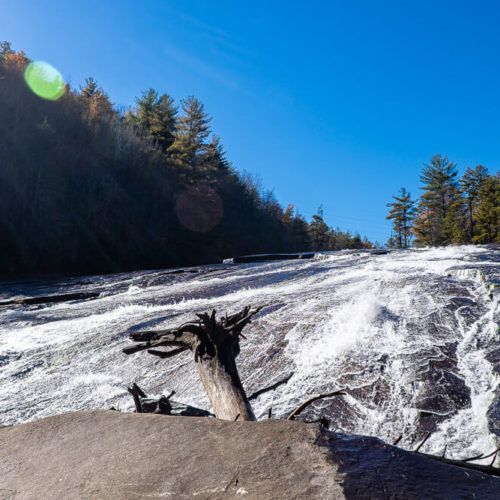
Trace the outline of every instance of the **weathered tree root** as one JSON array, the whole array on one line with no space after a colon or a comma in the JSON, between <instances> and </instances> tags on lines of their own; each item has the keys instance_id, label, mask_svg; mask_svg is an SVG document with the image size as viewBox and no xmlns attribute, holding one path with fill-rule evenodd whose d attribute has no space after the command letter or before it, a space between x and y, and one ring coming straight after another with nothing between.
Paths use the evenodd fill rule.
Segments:
<instances>
[{"instance_id":1,"label":"weathered tree root","mask_svg":"<svg viewBox=\"0 0 500 500\"><path fill-rule=\"evenodd\" d=\"M153 413L165 415L192 416L213 416L213 414L205 410L182 403L174 401L170 398L176 393L173 391L167 396L161 396L157 398L148 397L137 384L133 383L127 390L132 395L137 413Z\"/></svg>"}]
</instances>

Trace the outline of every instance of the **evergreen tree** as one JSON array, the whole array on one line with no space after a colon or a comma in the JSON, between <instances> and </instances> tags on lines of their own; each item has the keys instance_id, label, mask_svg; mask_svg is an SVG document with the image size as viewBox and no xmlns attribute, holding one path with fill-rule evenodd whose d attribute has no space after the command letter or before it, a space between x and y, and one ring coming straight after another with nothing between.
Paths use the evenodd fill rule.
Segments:
<instances>
[{"instance_id":1,"label":"evergreen tree","mask_svg":"<svg viewBox=\"0 0 500 500\"><path fill-rule=\"evenodd\" d=\"M413 226L413 231L416 237L416 242L418 246L433 245L435 241L434 234L434 224L433 222L435 218L433 212L432 206L429 193L424 193L421 198L415 215L416 215Z\"/></svg>"},{"instance_id":2,"label":"evergreen tree","mask_svg":"<svg viewBox=\"0 0 500 500\"><path fill-rule=\"evenodd\" d=\"M171 147L171 154L176 164L193 174L199 174L203 172L206 155L207 146L206 141L211 132L209 124L211 119L206 112L202 103L196 98L192 96L181 101L181 107L183 114L178 118L174 141Z\"/></svg>"},{"instance_id":3,"label":"evergreen tree","mask_svg":"<svg viewBox=\"0 0 500 500\"><path fill-rule=\"evenodd\" d=\"M213 183L221 179L225 175L232 170L231 163L227 160L225 152L219 137L213 134L209 143L205 146L203 155L202 156L202 162L204 166L204 171L208 180Z\"/></svg>"},{"instance_id":4,"label":"evergreen tree","mask_svg":"<svg viewBox=\"0 0 500 500\"><path fill-rule=\"evenodd\" d=\"M318 209L317 214L313 215L311 221L309 225L309 230L312 246L314 251L327 250L331 246L329 245L331 237L330 236L331 231L327 224L324 222L323 215L323 209L321 205Z\"/></svg>"},{"instance_id":5,"label":"evergreen tree","mask_svg":"<svg viewBox=\"0 0 500 500\"><path fill-rule=\"evenodd\" d=\"M397 195L393 196L393 202L386 205L391 208L386 218L393 221L393 230L397 248L408 248L411 238L414 215L414 203L409 192L407 192L406 188L402 187Z\"/></svg>"},{"instance_id":6,"label":"evergreen tree","mask_svg":"<svg viewBox=\"0 0 500 500\"><path fill-rule=\"evenodd\" d=\"M400 248L396 239L392 233L391 235L386 242L386 246L391 249L398 248Z\"/></svg>"},{"instance_id":7,"label":"evergreen tree","mask_svg":"<svg viewBox=\"0 0 500 500\"><path fill-rule=\"evenodd\" d=\"M97 120L110 119L114 117L114 112L112 104L108 96L93 78L91 77L85 79L85 84L80 87L80 96L87 110L88 116L91 120Z\"/></svg>"},{"instance_id":8,"label":"evergreen tree","mask_svg":"<svg viewBox=\"0 0 500 500\"><path fill-rule=\"evenodd\" d=\"M13 55L15 53L13 49L12 50L11 45L9 42L5 41L0 41L0 62L3 62L4 58L9 55Z\"/></svg>"},{"instance_id":9,"label":"evergreen tree","mask_svg":"<svg viewBox=\"0 0 500 500\"><path fill-rule=\"evenodd\" d=\"M299 214L298 215L297 211L292 219L290 227L291 239L291 250L297 252L309 251L312 247L311 238L309 233L309 229L307 221Z\"/></svg>"},{"instance_id":10,"label":"evergreen tree","mask_svg":"<svg viewBox=\"0 0 500 500\"><path fill-rule=\"evenodd\" d=\"M158 95L156 90L150 88L143 93L141 97L136 100L136 108L127 114L127 120L131 123L144 135L151 137L158 145L163 152L167 152L172 145L174 141L176 130L177 110L173 98L167 94Z\"/></svg>"},{"instance_id":11,"label":"evergreen tree","mask_svg":"<svg viewBox=\"0 0 500 500\"><path fill-rule=\"evenodd\" d=\"M355 233L351 240L349 247L353 249L360 249L365 248L365 244L364 244L362 239L359 233Z\"/></svg>"},{"instance_id":12,"label":"evergreen tree","mask_svg":"<svg viewBox=\"0 0 500 500\"><path fill-rule=\"evenodd\" d=\"M474 216L477 233L474 237L474 241L480 243L487 243L491 242L500 243L500 177L497 175L489 177L482 181L479 188L478 195L478 202Z\"/></svg>"},{"instance_id":13,"label":"evergreen tree","mask_svg":"<svg viewBox=\"0 0 500 500\"><path fill-rule=\"evenodd\" d=\"M467 215L469 235L469 241L472 242L475 236L474 217L474 213L479 201L479 190L482 183L489 175L487 168L478 164L474 169L468 168L460 180L459 184L462 192L465 197L467 208Z\"/></svg>"},{"instance_id":14,"label":"evergreen tree","mask_svg":"<svg viewBox=\"0 0 500 500\"><path fill-rule=\"evenodd\" d=\"M418 244L439 245L447 244L458 239L457 231L461 229L461 199L456 178L458 174L456 164L449 161L446 156L434 155L431 159L430 164L424 166L421 177L424 193L421 198L418 209L419 214L415 228Z\"/></svg>"},{"instance_id":15,"label":"evergreen tree","mask_svg":"<svg viewBox=\"0 0 500 500\"><path fill-rule=\"evenodd\" d=\"M82 86L80 86L80 95L84 98L89 99L96 95L99 91L99 87L95 79L91 77L89 77L85 79L85 84Z\"/></svg>"}]
</instances>

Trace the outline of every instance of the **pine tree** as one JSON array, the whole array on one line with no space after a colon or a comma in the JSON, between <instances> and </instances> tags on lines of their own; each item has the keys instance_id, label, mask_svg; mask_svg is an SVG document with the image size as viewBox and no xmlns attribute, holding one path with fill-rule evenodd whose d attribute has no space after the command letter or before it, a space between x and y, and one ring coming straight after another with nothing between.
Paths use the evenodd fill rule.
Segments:
<instances>
[{"instance_id":1,"label":"pine tree","mask_svg":"<svg viewBox=\"0 0 500 500\"><path fill-rule=\"evenodd\" d=\"M398 243L394 237L394 236L392 233L391 236L387 239L386 246L391 249L398 248Z\"/></svg>"},{"instance_id":2,"label":"pine tree","mask_svg":"<svg viewBox=\"0 0 500 500\"><path fill-rule=\"evenodd\" d=\"M209 125L211 119L206 112L203 103L192 96L181 101L181 107L183 114L178 118L174 141L170 149L171 155L174 160L178 165L186 170L195 173L202 173L206 157L207 146L206 141L211 131Z\"/></svg>"},{"instance_id":3,"label":"pine tree","mask_svg":"<svg viewBox=\"0 0 500 500\"><path fill-rule=\"evenodd\" d=\"M359 233L355 233L351 240L350 244L350 248L357 249L361 249L365 247L365 246L361 237Z\"/></svg>"},{"instance_id":4,"label":"pine tree","mask_svg":"<svg viewBox=\"0 0 500 500\"><path fill-rule=\"evenodd\" d=\"M331 230L328 226L324 221L323 216L323 209L321 205L318 209L317 214L313 215L311 221L309 225L309 232L313 249L315 251L325 250L329 249L330 237Z\"/></svg>"},{"instance_id":5,"label":"pine tree","mask_svg":"<svg viewBox=\"0 0 500 500\"><path fill-rule=\"evenodd\" d=\"M108 96L98 84L94 78L90 77L85 79L85 84L80 87L80 96L86 107L88 116L91 120L99 119L102 120L106 118L108 119L115 114L114 112L112 104Z\"/></svg>"},{"instance_id":6,"label":"pine tree","mask_svg":"<svg viewBox=\"0 0 500 500\"><path fill-rule=\"evenodd\" d=\"M82 86L80 86L80 95L85 98L88 99L92 98L94 96L99 92L99 88L98 84L94 78L90 77L89 77L85 79L85 84Z\"/></svg>"},{"instance_id":7,"label":"pine tree","mask_svg":"<svg viewBox=\"0 0 500 500\"><path fill-rule=\"evenodd\" d=\"M23 69L29 61L26 55L22 50L17 52L12 49L10 42L4 41L0 41L0 64L6 67L15 68L19 70Z\"/></svg>"},{"instance_id":8,"label":"pine tree","mask_svg":"<svg viewBox=\"0 0 500 500\"><path fill-rule=\"evenodd\" d=\"M400 190L398 195L393 196L393 202L386 205L391 208L386 218L393 221L393 229L395 242L397 248L408 248L411 238L414 215L414 203L409 192L403 186Z\"/></svg>"},{"instance_id":9,"label":"pine tree","mask_svg":"<svg viewBox=\"0 0 500 500\"><path fill-rule=\"evenodd\" d=\"M9 55L13 55L15 53L13 49L11 47L11 43L6 41L1 41L0 44L0 62L2 62L5 57Z\"/></svg>"},{"instance_id":10,"label":"pine tree","mask_svg":"<svg viewBox=\"0 0 500 500\"><path fill-rule=\"evenodd\" d=\"M479 165L472 169L469 167L459 181L459 184L462 192L465 197L467 208L467 215L469 235L469 241L472 242L475 236L474 219L474 213L477 207L479 200L479 191L481 183L489 176L487 168L483 166Z\"/></svg>"},{"instance_id":11,"label":"pine tree","mask_svg":"<svg viewBox=\"0 0 500 500\"><path fill-rule=\"evenodd\" d=\"M213 134L209 143L204 148L201 160L204 166L204 171L208 180L212 182L218 181L225 175L233 169L229 161L227 160L225 152L219 137Z\"/></svg>"},{"instance_id":12,"label":"pine tree","mask_svg":"<svg viewBox=\"0 0 500 500\"><path fill-rule=\"evenodd\" d=\"M311 250L312 246L309 230L308 224L306 220L296 211L291 223L290 231L292 243L291 246L291 250L294 251L301 252Z\"/></svg>"},{"instance_id":13,"label":"pine tree","mask_svg":"<svg viewBox=\"0 0 500 500\"><path fill-rule=\"evenodd\" d=\"M457 231L460 226L462 214L460 208L460 195L456 178L458 174L456 164L449 161L446 156L434 155L431 159L430 164L424 166L421 177L424 193L421 198L418 209L419 214L415 228L418 244L439 245L447 244L458 239Z\"/></svg>"},{"instance_id":14,"label":"pine tree","mask_svg":"<svg viewBox=\"0 0 500 500\"><path fill-rule=\"evenodd\" d=\"M416 237L416 243L418 246L431 245L431 246L435 244L434 229L434 215L433 210L431 207L430 194L427 192L422 195L417 209L413 227L413 231Z\"/></svg>"},{"instance_id":15,"label":"pine tree","mask_svg":"<svg viewBox=\"0 0 500 500\"><path fill-rule=\"evenodd\" d=\"M167 94L158 95L158 92L151 87L143 93L141 97L136 100L136 108L127 114L127 121L131 123L144 135L149 137L156 142L163 152L167 152L172 145L174 141L176 131L177 111L173 98Z\"/></svg>"},{"instance_id":16,"label":"pine tree","mask_svg":"<svg viewBox=\"0 0 500 500\"><path fill-rule=\"evenodd\" d=\"M480 243L487 243L491 242L500 243L500 177L496 175L486 178L480 185L478 195L478 204L474 216L477 233L474 237L474 241Z\"/></svg>"}]
</instances>

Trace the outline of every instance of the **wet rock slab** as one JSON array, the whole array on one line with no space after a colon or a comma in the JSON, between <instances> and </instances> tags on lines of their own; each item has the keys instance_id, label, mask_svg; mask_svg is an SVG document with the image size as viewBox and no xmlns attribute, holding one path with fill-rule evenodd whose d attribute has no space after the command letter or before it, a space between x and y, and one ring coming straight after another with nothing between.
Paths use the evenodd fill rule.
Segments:
<instances>
[{"instance_id":1,"label":"wet rock slab","mask_svg":"<svg viewBox=\"0 0 500 500\"><path fill-rule=\"evenodd\" d=\"M322 430L315 425L279 420L256 422L226 422L210 418L189 418L101 411L59 415L22 425L0 429L0 497L17 499L88 498L110 499L165 498L331 499L342 498L472 498L495 499L500 491L500 479L477 472L447 465L390 446L375 438L332 433Z\"/></svg>"}]
</instances>

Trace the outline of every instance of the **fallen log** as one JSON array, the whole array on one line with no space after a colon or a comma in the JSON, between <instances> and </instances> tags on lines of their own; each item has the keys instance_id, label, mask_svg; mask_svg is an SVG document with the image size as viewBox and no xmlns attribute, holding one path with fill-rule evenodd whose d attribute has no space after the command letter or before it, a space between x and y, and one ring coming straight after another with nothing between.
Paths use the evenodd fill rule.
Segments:
<instances>
[{"instance_id":1,"label":"fallen log","mask_svg":"<svg viewBox=\"0 0 500 500\"><path fill-rule=\"evenodd\" d=\"M0 301L0 306L17 305L33 305L49 303L57 303L78 300L85 300L99 297L100 293L96 292L74 292L76 293L72 293L33 297L25 297Z\"/></svg>"},{"instance_id":2,"label":"fallen log","mask_svg":"<svg viewBox=\"0 0 500 500\"><path fill-rule=\"evenodd\" d=\"M306 253L282 254L259 254L253 255L237 256L229 259L225 259L224 262L241 263L246 263L259 262L281 260L309 259L315 256L315 252L304 252Z\"/></svg>"}]
</instances>

